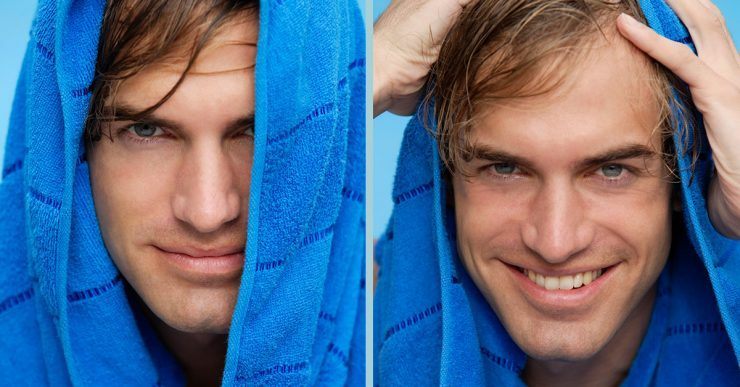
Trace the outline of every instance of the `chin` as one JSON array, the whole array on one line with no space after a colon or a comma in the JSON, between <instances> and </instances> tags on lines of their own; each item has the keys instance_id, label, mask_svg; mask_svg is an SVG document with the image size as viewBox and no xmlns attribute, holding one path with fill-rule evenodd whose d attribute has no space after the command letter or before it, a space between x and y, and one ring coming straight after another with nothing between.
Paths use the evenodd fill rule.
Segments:
<instances>
[{"instance_id":1,"label":"chin","mask_svg":"<svg viewBox=\"0 0 740 387\"><path fill-rule=\"evenodd\" d=\"M587 323L583 322L549 322L536 323L528 329L516 329L506 328L512 338L521 349L531 358L546 361L553 361L576 362L586 360L595 356L606 347L612 337L608 329L594 329L590 327L602 325L596 322Z\"/></svg>"},{"instance_id":2,"label":"chin","mask_svg":"<svg viewBox=\"0 0 740 387\"><path fill-rule=\"evenodd\" d=\"M232 310L228 310L226 314L224 311L217 311L207 314L196 314L189 311L182 311L173 316L171 315L161 315L155 311L153 312L165 323L172 328L181 332L199 334L224 334L228 333L231 321L231 316Z\"/></svg>"},{"instance_id":3,"label":"chin","mask_svg":"<svg viewBox=\"0 0 740 387\"><path fill-rule=\"evenodd\" d=\"M525 343L519 344L520 348L530 357L538 360L549 361L577 362L589 359L595 356L604 346L593 343L589 344L585 343L545 343L535 342L533 343Z\"/></svg>"},{"instance_id":4,"label":"chin","mask_svg":"<svg viewBox=\"0 0 740 387\"><path fill-rule=\"evenodd\" d=\"M197 334L226 334L229 330L239 288L235 290L218 290L186 292L187 296L174 299L161 299L146 301L148 307L159 319L172 328L181 332Z\"/></svg>"}]
</instances>

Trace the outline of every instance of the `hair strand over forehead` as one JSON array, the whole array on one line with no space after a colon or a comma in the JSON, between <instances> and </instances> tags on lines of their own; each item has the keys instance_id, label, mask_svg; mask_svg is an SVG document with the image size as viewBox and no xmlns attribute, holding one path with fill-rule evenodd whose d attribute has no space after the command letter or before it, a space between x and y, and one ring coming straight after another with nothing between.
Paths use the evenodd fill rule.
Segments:
<instances>
[{"instance_id":1,"label":"hair strand over forehead","mask_svg":"<svg viewBox=\"0 0 740 387\"><path fill-rule=\"evenodd\" d=\"M134 119L153 112L173 95L195 62L200 52L221 27L241 15L250 15L259 7L258 0L109 0L103 18L100 35L95 77L91 86L92 97L85 130L85 137L89 144L100 139L103 134L103 124L118 119ZM187 64L175 85L155 104L131 117L118 117L115 112L105 109L106 102L114 101L121 83L137 74L150 65L178 58L187 58Z\"/></svg>"},{"instance_id":2,"label":"hair strand over forehead","mask_svg":"<svg viewBox=\"0 0 740 387\"><path fill-rule=\"evenodd\" d=\"M615 24L617 16L623 12L646 22L636 0L477 0L465 7L443 42L437 62L432 66L423 110L433 105L437 128L435 132L441 158L450 173L468 173L463 166L475 155L470 154L469 133L476 114L485 107L491 107L505 100L543 95L553 91L563 83L567 70L584 58L599 39L609 40L610 35L617 34ZM660 112L655 130L661 130L664 159L670 173L676 176L676 154L673 139L674 132L690 127L693 115L689 114L690 98L685 84L657 62L648 59L649 83ZM684 149L692 155L692 167L697 157L699 135L693 130L693 148L687 149L689 137L683 132Z\"/></svg>"}]
</instances>

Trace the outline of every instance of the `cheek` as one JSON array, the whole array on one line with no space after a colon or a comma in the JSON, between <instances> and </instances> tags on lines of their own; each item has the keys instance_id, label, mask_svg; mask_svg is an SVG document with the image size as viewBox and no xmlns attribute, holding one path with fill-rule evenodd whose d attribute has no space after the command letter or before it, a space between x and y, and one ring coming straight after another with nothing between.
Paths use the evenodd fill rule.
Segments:
<instances>
[{"instance_id":1,"label":"cheek","mask_svg":"<svg viewBox=\"0 0 740 387\"><path fill-rule=\"evenodd\" d=\"M488 252L513 243L517 240L521 222L523 222L528 212L527 201L527 195L519 191L511 191L497 190L475 181L468 181L455 177L453 181L455 213L458 239L458 248L463 256L480 258Z\"/></svg>"},{"instance_id":2,"label":"cheek","mask_svg":"<svg viewBox=\"0 0 740 387\"><path fill-rule=\"evenodd\" d=\"M244 202L248 205L251 180L251 171L253 163L254 149L254 143L252 139L245 139L238 142L229 150L229 152L231 159L231 163L237 183L236 184Z\"/></svg>"},{"instance_id":3,"label":"cheek","mask_svg":"<svg viewBox=\"0 0 740 387\"><path fill-rule=\"evenodd\" d=\"M619 195L609 196L589 197L584 201L589 215L599 229L611 238L617 238L619 243L629 246L637 257L667 256L671 240L671 185L657 178L643 185L641 189ZM651 264L656 260L649 260L640 264Z\"/></svg>"},{"instance_id":4,"label":"cheek","mask_svg":"<svg viewBox=\"0 0 740 387\"><path fill-rule=\"evenodd\" d=\"M175 152L161 154L134 154L121 152L116 144L104 139L95 145L95 149L90 152L89 161L94 202L101 229L106 244L113 253L143 230L150 228L149 222L168 217L170 188L177 176L177 157ZM117 235L112 239L110 235Z\"/></svg>"}]
</instances>

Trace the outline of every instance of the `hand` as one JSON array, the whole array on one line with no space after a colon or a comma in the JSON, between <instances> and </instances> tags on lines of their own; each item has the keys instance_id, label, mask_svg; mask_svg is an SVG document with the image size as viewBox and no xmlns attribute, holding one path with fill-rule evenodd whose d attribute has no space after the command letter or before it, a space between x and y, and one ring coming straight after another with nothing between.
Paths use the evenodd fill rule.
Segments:
<instances>
[{"instance_id":1,"label":"hand","mask_svg":"<svg viewBox=\"0 0 740 387\"><path fill-rule=\"evenodd\" d=\"M640 49L672 71L689 86L694 103L703 116L704 124L712 151L717 172L710 185L708 208L710 219L719 232L731 238L740 239L740 58L719 9L709 0L665 0L687 27L697 49L698 57L686 45L666 39L628 15L620 15L617 22L618 31Z\"/></svg>"},{"instance_id":2,"label":"hand","mask_svg":"<svg viewBox=\"0 0 740 387\"><path fill-rule=\"evenodd\" d=\"M373 100L375 117L387 110L397 114L408 115L413 113L431 66L437 59L440 47L452 23L469 0L394 0L376 22L374 28L373 45L374 63L373 67L374 75Z\"/></svg>"}]
</instances>

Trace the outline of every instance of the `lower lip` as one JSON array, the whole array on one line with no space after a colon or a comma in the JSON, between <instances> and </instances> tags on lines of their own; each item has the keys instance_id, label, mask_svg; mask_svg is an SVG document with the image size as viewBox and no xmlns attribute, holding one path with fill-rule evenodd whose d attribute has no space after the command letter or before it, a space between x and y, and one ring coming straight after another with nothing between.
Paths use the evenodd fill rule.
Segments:
<instances>
[{"instance_id":1,"label":"lower lip","mask_svg":"<svg viewBox=\"0 0 740 387\"><path fill-rule=\"evenodd\" d=\"M191 275L195 275L200 279L213 279L226 277L231 278L240 276L244 262L244 254L240 252L221 256L195 257L189 255L164 251L160 250L167 260L172 263L179 269Z\"/></svg>"},{"instance_id":2,"label":"lower lip","mask_svg":"<svg viewBox=\"0 0 740 387\"><path fill-rule=\"evenodd\" d=\"M597 296L606 286L612 277L618 264L608 267L606 271L600 276L589 284L569 290L548 290L538 285L521 272L519 268L507 264L508 269L509 268L526 297L530 302L541 310L547 312L560 312L570 310L575 310L589 307L593 302Z\"/></svg>"}]
</instances>

